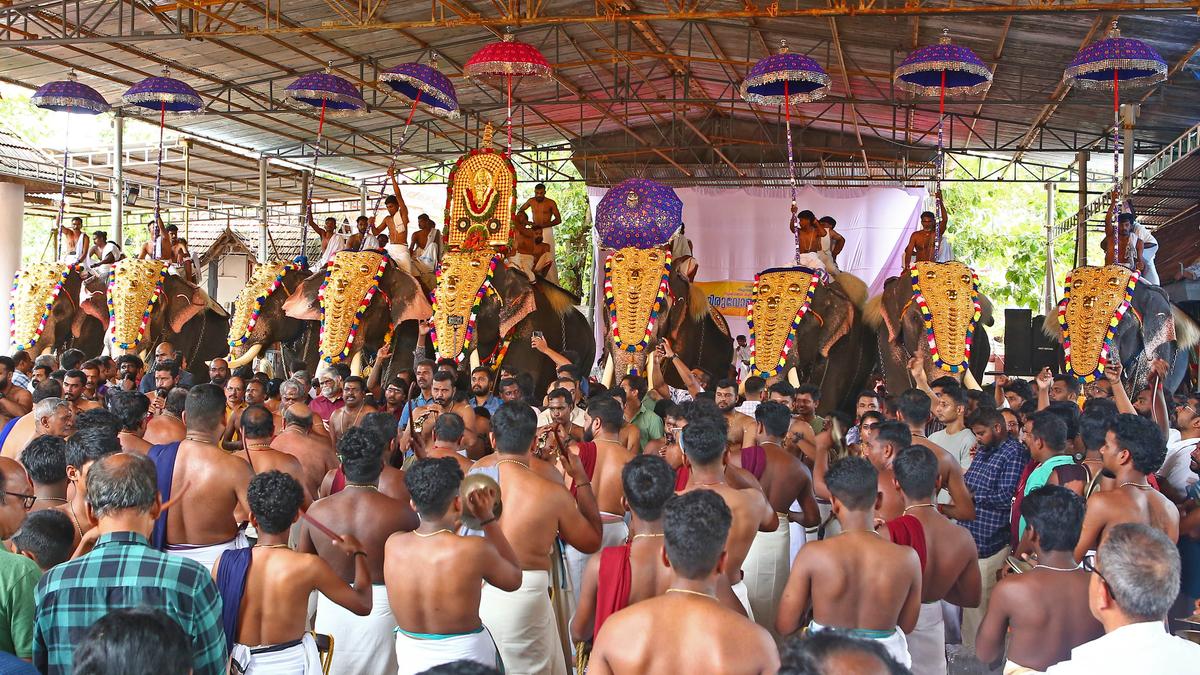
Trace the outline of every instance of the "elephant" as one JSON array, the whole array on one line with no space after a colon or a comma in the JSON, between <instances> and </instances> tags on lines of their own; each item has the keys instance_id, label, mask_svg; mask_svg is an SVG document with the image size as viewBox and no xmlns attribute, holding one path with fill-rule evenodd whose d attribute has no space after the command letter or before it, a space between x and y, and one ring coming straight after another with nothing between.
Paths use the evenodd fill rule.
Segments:
<instances>
[{"instance_id":1,"label":"elephant","mask_svg":"<svg viewBox=\"0 0 1200 675\"><path fill-rule=\"evenodd\" d=\"M1195 346L1200 339L1200 329L1181 310L1170 303L1167 294L1161 287L1135 279L1127 268L1115 264L1103 267L1086 266L1074 269L1069 276L1059 312L1054 312L1045 319L1044 332L1064 345L1064 371L1086 381L1102 376L1104 363L1114 361L1120 362L1126 380L1135 384L1144 379L1148 362L1153 357L1162 358L1172 366L1165 383L1166 391L1172 392L1180 386L1186 370L1186 357L1177 364L1176 356ZM1111 321L1119 312L1121 318L1112 332L1111 343L1105 344ZM1124 301L1127 294L1130 300L1126 311ZM1066 325L1066 341L1062 323Z\"/></svg>"},{"instance_id":2,"label":"elephant","mask_svg":"<svg viewBox=\"0 0 1200 675\"><path fill-rule=\"evenodd\" d=\"M438 357L458 359L462 370L484 364L497 369L502 366L533 375L536 391L542 392L555 377L556 370L552 362L531 346L534 331L540 331L550 349L573 356L573 363L585 377L595 357L595 338L586 317L575 308L578 298L542 277L531 277L520 268L505 261L490 249L478 251L456 251L447 253L443 258L437 280L434 326L435 349Z\"/></svg>"},{"instance_id":3,"label":"elephant","mask_svg":"<svg viewBox=\"0 0 1200 675\"><path fill-rule=\"evenodd\" d=\"M302 281L283 304L284 315L294 320L319 322L318 365L340 362L348 358L353 374L362 373L365 355L377 352L390 339L396 354L411 353L416 343L417 321L430 318L432 311L426 291L415 277L399 268L386 254L376 251L340 251L322 268Z\"/></svg>"},{"instance_id":4,"label":"elephant","mask_svg":"<svg viewBox=\"0 0 1200 675\"><path fill-rule=\"evenodd\" d=\"M873 335L863 322L862 307L866 293L865 283L852 275L843 273L824 281L818 273L806 267L766 269L757 276L748 314L752 354L749 374L769 378L783 375L794 387L803 381L815 384L821 388L819 413L850 408L875 365L876 357ZM791 348L785 347L790 336ZM793 324L799 314L799 324Z\"/></svg>"},{"instance_id":5,"label":"elephant","mask_svg":"<svg viewBox=\"0 0 1200 675\"><path fill-rule=\"evenodd\" d=\"M17 273L12 299L11 336L15 348L26 350L35 357L49 351L62 351L69 348L78 348L86 354L99 354L102 348L107 316L104 300L104 281L93 275L84 280L78 266L55 262L44 262L31 265ZM88 302L97 293L100 297L100 303Z\"/></svg>"},{"instance_id":6,"label":"elephant","mask_svg":"<svg viewBox=\"0 0 1200 675\"><path fill-rule=\"evenodd\" d=\"M910 357L922 355L928 380L949 374L967 386L981 381L990 357L990 345L985 327L993 324L991 302L977 292L976 278L972 269L960 262L935 263L919 262L914 265L924 303L914 297L911 270L908 277L894 277L887 280L882 294L868 300L864 312L866 324L876 330L879 356L888 393L895 395L915 385L907 368ZM927 330L922 307L929 310L931 330Z\"/></svg>"},{"instance_id":7,"label":"elephant","mask_svg":"<svg viewBox=\"0 0 1200 675\"><path fill-rule=\"evenodd\" d=\"M207 382L208 376L207 361L226 354L229 329L228 313L202 289L169 272L165 261L149 259L123 259L116 264L111 272L108 291L108 329L113 355L136 353L145 360L153 347L162 342L170 342L182 356L194 382Z\"/></svg>"},{"instance_id":8,"label":"elephant","mask_svg":"<svg viewBox=\"0 0 1200 675\"><path fill-rule=\"evenodd\" d=\"M316 364L320 324L316 321L293 319L284 313L284 303L309 275L308 270L294 263L278 260L258 265L246 285L235 300L231 319L228 360L231 370L252 363L263 351L279 343L285 365L301 360L310 371Z\"/></svg>"},{"instance_id":9,"label":"elephant","mask_svg":"<svg viewBox=\"0 0 1200 675\"><path fill-rule=\"evenodd\" d=\"M653 387L658 367L651 352L660 339L667 338L680 362L709 373L715 380L726 376L732 365L733 342L727 322L709 303L703 291L691 281L695 273L695 260L688 255L672 261L665 250L658 248L627 248L602 251L605 256L604 367L602 383L609 386L629 372L644 373ZM685 384L674 369L662 369L661 376L669 386L682 390Z\"/></svg>"}]
</instances>

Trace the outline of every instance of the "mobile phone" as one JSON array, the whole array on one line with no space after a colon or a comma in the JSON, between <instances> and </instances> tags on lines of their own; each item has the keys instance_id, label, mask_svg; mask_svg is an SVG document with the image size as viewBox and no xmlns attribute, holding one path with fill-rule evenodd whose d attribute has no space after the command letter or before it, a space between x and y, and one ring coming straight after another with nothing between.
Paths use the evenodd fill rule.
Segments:
<instances>
[{"instance_id":1,"label":"mobile phone","mask_svg":"<svg viewBox=\"0 0 1200 675\"><path fill-rule=\"evenodd\" d=\"M544 339L544 334L541 330L536 330L532 332L532 337L537 338Z\"/></svg>"}]
</instances>

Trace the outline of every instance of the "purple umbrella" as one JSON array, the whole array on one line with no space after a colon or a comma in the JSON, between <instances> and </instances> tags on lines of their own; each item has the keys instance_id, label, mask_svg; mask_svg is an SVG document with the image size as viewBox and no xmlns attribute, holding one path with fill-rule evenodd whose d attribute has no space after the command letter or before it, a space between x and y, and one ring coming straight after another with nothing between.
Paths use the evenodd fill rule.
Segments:
<instances>
[{"instance_id":1,"label":"purple umbrella","mask_svg":"<svg viewBox=\"0 0 1200 675\"><path fill-rule=\"evenodd\" d=\"M602 247L614 249L627 247L648 248L665 245L682 223L682 203L672 188L648 179L630 178L609 189L597 206L595 225Z\"/></svg>"},{"instance_id":2,"label":"purple umbrella","mask_svg":"<svg viewBox=\"0 0 1200 675\"><path fill-rule=\"evenodd\" d=\"M379 79L401 97L413 102L414 108L419 104L432 114L449 118L458 118L459 108L455 89L449 78L436 68L436 62L430 65L414 62L400 64L380 74Z\"/></svg>"}]
</instances>

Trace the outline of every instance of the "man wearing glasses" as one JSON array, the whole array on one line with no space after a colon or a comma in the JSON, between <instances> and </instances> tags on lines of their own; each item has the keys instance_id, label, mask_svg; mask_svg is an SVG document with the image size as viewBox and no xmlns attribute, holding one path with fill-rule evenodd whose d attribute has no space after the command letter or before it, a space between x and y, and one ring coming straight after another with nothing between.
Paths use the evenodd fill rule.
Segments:
<instances>
[{"instance_id":1,"label":"man wearing glasses","mask_svg":"<svg viewBox=\"0 0 1200 675\"><path fill-rule=\"evenodd\" d=\"M1180 435L1180 439L1168 442L1164 462L1157 472L1161 489L1173 501L1177 503L1185 500L1189 487L1200 479L1190 468L1191 455L1200 443L1200 396L1192 393L1180 405L1176 406L1176 418L1175 427Z\"/></svg>"},{"instance_id":2,"label":"man wearing glasses","mask_svg":"<svg viewBox=\"0 0 1200 675\"><path fill-rule=\"evenodd\" d=\"M11 553L4 547L0 547L0 588L5 589L0 595L0 650L24 659L32 659L33 616L35 589L42 573L36 562L24 556ZM8 539L17 532L36 499L32 485L20 463L8 458L0 458L0 482L3 486L3 492L0 496L0 539Z\"/></svg>"},{"instance_id":3,"label":"man wearing glasses","mask_svg":"<svg viewBox=\"0 0 1200 675\"><path fill-rule=\"evenodd\" d=\"M1110 527L1097 553L1083 558L1083 568L1092 573L1088 594L1090 612L1104 627L1105 635L1073 649L1070 658L1046 670L1047 675L1063 675L1103 673L1154 673L1158 675L1193 673L1200 662L1200 646L1169 634L1164 627L1166 616L1179 591L1181 570L1180 557L1174 543L1159 529L1140 523L1122 523Z\"/></svg>"}]
</instances>

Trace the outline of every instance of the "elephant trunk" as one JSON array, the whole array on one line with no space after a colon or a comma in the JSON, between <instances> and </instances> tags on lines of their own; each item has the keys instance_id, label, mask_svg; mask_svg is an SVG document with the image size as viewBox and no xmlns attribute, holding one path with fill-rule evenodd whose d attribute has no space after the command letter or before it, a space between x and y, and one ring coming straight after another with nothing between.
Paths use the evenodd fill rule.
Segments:
<instances>
[{"instance_id":1,"label":"elephant trunk","mask_svg":"<svg viewBox=\"0 0 1200 675\"><path fill-rule=\"evenodd\" d=\"M230 355L227 359L230 370L236 369L248 364L252 363L261 351L264 346L260 343L256 343L249 346L243 354L237 357Z\"/></svg>"}]
</instances>

